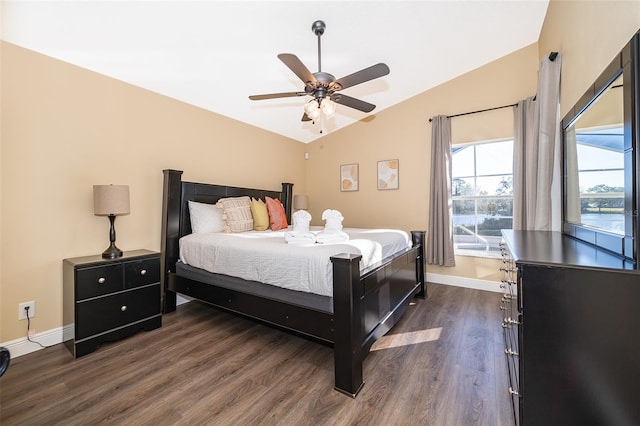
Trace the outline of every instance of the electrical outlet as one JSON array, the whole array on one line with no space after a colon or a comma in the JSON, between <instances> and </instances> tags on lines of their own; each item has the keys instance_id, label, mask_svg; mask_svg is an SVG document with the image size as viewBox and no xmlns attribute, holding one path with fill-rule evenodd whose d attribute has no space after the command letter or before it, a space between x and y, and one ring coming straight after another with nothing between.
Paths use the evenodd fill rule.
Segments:
<instances>
[{"instance_id":1,"label":"electrical outlet","mask_svg":"<svg viewBox=\"0 0 640 426\"><path fill-rule=\"evenodd\" d=\"M19 306L19 320L26 320L27 318L26 307L30 308L29 309L28 312L29 318L34 318L36 313L35 310L35 301L30 301L28 302L20 303Z\"/></svg>"}]
</instances>

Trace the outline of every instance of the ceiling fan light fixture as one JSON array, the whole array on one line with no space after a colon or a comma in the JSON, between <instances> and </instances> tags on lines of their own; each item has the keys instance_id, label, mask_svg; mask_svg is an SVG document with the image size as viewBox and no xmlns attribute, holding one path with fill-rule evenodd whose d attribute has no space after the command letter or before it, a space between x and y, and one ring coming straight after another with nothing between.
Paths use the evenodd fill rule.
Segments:
<instances>
[{"instance_id":1,"label":"ceiling fan light fixture","mask_svg":"<svg viewBox=\"0 0 640 426\"><path fill-rule=\"evenodd\" d=\"M313 120L319 117L319 116L321 112L320 106L317 100L314 99L305 104L304 110L308 117L312 119Z\"/></svg>"},{"instance_id":2,"label":"ceiling fan light fixture","mask_svg":"<svg viewBox=\"0 0 640 426\"><path fill-rule=\"evenodd\" d=\"M322 101L321 105L321 109L324 115L328 118L332 117L334 114L336 109L336 105L334 101L333 102L330 98L326 98Z\"/></svg>"}]
</instances>

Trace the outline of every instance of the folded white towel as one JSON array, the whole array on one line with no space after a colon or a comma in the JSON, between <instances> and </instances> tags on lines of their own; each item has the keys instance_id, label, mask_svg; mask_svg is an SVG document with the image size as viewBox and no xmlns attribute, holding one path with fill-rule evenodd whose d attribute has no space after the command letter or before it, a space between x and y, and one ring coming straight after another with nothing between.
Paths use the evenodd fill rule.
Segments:
<instances>
[{"instance_id":1,"label":"folded white towel","mask_svg":"<svg viewBox=\"0 0 640 426\"><path fill-rule=\"evenodd\" d=\"M316 237L314 233L309 231L305 232L300 232L295 230L293 231L289 231L285 232L285 241L289 244L314 244L316 241Z\"/></svg>"},{"instance_id":2,"label":"folded white towel","mask_svg":"<svg viewBox=\"0 0 640 426\"><path fill-rule=\"evenodd\" d=\"M342 231L326 230L318 233L315 237L318 243L334 243L348 241L349 239L349 235Z\"/></svg>"},{"instance_id":3,"label":"folded white towel","mask_svg":"<svg viewBox=\"0 0 640 426\"><path fill-rule=\"evenodd\" d=\"M342 230L342 226L343 216L338 210L326 209L322 215L322 219L325 220L325 231L338 231Z\"/></svg>"},{"instance_id":4,"label":"folded white towel","mask_svg":"<svg viewBox=\"0 0 640 426\"><path fill-rule=\"evenodd\" d=\"M305 232L309 231L309 227L310 223L312 217L310 213L305 210L299 210L294 212L292 216L293 220L293 227L295 232Z\"/></svg>"}]
</instances>

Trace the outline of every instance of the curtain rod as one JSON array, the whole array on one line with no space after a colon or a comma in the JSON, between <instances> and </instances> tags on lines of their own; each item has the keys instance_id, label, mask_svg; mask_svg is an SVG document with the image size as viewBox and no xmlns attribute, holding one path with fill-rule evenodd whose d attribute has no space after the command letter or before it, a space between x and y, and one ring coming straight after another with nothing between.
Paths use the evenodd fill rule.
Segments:
<instances>
[{"instance_id":1,"label":"curtain rod","mask_svg":"<svg viewBox=\"0 0 640 426\"><path fill-rule=\"evenodd\" d=\"M518 105L517 103L513 103L515 104L506 105L490 108L479 110L451 115L447 116L447 118L451 118L456 117L473 114L490 111L498 109L513 107L517 107ZM429 118L428 122L432 122L432 118Z\"/></svg>"},{"instance_id":2,"label":"curtain rod","mask_svg":"<svg viewBox=\"0 0 640 426\"><path fill-rule=\"evenodd\" d=\"M516 103L514 104L506 105L497 107L489 108L481 110L474 111L463 113L447 116L447 118L451 118L478 113L499 109L511 107L516 107L519 105ZM549 60L553 62L556 58L558 54L558 52L550 52L549 57L548 55ZM432 122L432 118L429 118L428 122Z\"/></svg>"}]
</instances>

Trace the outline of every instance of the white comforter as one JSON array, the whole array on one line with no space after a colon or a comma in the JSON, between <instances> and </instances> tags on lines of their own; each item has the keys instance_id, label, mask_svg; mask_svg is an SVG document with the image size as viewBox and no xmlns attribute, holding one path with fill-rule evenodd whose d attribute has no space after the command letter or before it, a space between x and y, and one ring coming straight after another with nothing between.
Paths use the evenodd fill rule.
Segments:
<instances>
[{"instance_id":1,"label":"white comforter","mask_svg":"<svg viewBox=\"0 0 640 426\"><path fill-rule=\"evenodd\" d=\"M346 228L342 230L349 235L349 241L329 244L287 244L284 237L286 230L278 231L252 231L240 233L213 233L191 234L180 239L180 259L183 263L212 272L228 275L278 286L289 289L314 293L326 296L332 296L332 264L329 258L334 255L342 253L362 254L362 259L360 265L362 270L394 253L411 246L411 240L406 232L397 230ZM320 232L323 227L312 227L311 232Z\"/></svg>"}]
</instances>

